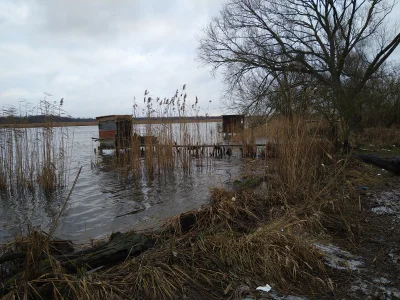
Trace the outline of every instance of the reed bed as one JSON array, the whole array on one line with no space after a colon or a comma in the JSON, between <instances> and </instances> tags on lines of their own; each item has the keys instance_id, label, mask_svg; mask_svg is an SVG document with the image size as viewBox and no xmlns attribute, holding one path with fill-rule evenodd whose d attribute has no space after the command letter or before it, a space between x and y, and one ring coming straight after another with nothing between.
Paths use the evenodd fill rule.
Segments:
<instances>
[{"instance_id":1,"label":"reed bed","mask_svg":"<svg viewBox=\"0 0 400 300\"><path fill-rule=\"evenodd\" d=\"M184 85L182 91L176 90L175 94L170 98L164 98L154 97L150 96L150 92L146 90L144 94L144 102L146 105L146 110L138 111L137 102L133 106L133 117L145 116L148 120L145 125L138 124L133 122L133 127L132 138L130 144L129 151L122 149L116 149L115 164L122 174L129 176L139 177L144 175L150 178L154 178L154 176L167 176L177 168L185 172L190 173L194 167L211 167L212 163L210 156L211 151L203 145L218 144L222 142L221 136L209 123L195 122L187 122L175 123L172 121L164 121L171 117L178 117L183 120L188 117L199 116L200 110L197 97L193 104L191 104L186 93L186 85ZM150 120L157 120L154 125Z\"/></svg>"},{"instance_id":2,"label":"reed bed","mask_svg":"<svg viewBox=\"0 0 400 300\"><path fill-rule=\"evenodd\" d=\"M15 284L4 294L6 299L44 296L55 299L240 299L250 295L256 297L254 287L268 283L277 291L300 294L318 295L334 288L329 274L322 262L322 254L312 245L317 237L327 237L334 229L341 228L351 237L354 223L351 216L358 206L358 196L352 194L353 188L346 178L348 163L347 158L333 152L330 142L310 132L302 120L279 119L262 126L242 136L248 142L260 132L270 141L277 141L263 151L274 151L273 155L263 154L267 167L257 175L262 179L246 183L250 177L243 178L240 188L230 191L219 189L212 190L210 202L207 206L169 219L161 230L147 233L156 240L154 247L135 257L128 257L116 265L90 271L90 266L84 267L74 273L68 272L52 258L50 247L40 246L49 255L50 267L36 274L21 278L15 278ZM42 237L36 233L33 241L28 238L28 242L36 246L29 248L34 258ZM29 271L35 265L33 261L21 260L18 268ZM8 249L20 247L17 241L9 245ZM165 157L171 154L159 150ZM155 165L154 172L163 167ZM172 151L172 145L168 144L167 150ZM256 163L254 169L259 169Z\"/></svg>"},{"instance_id":3,"label":"reed bed","mask_svg":"<svg viewBox=\"0 0 400 300\"><path fill-rule=\"evenodd\" d=\"M31 128L0 128L0 192L8 197L12 195L23 194L27 192L33 193L39 191L48 196L56 191L64 188L67 184L67 178L68 152L71 151L70 140L67 129L60 127L54 128L53 116L61 113L62 106L62 102L57 105L44 100L40 101L37 109L39 114L46 116L46 122L43 127ZM22 117L32 112L25 108L8 107L2 109L3 116L7 116L11 121L15 115Z\"/></svg>"},{"instance_id":4,"label":"reed bed","mask_svg":"<svg viewBox=\"0 0 400 300\"><path fill-rule=\"evenodd\" d=\"M335 172L336 167L333 161L335 151L335 147L330 140L316 135L315 131L310 133L307 122L301 119L281 119L278 126L266 126L267 136L274 136L275 153L279 159L279 168L275 168L282 186L282 196L290 202L290 199L309 198L313 198L318 192L318 184L324 182L326 174L331 174L331 172L327 172L328 167Z\"/></svg>"}]
</instances>

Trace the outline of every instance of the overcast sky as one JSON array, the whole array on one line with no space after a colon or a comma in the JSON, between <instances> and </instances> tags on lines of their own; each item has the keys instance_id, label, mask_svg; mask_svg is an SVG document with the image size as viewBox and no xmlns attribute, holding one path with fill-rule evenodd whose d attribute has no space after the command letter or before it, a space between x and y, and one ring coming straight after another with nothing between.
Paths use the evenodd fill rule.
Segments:
<instances>
[{"instance_id":1,"label":"overcast sky","mask_svg":"<svg viewBox=\"0 0 400 300\"><path fill-rule=\"evenodd\" d=\"M111 114L132 114L133 98L143 107L143 92L149 90L151 96L164 98L172 96L176 90L186 83L189 102L194 102L197 95L201 108L201 114L217 115L225 112L221 100L224 89L220 79L211 77L210 68L204 68L195 60L198 41L201 31L220 10L225 0L179 0L174 1L152 0L0 0L0 107L17 103L21 98L35 105L48 93L47 100L57 102L64 97L64 110L70 115L80 117L92 117ZM398 48L395 57L400 53Z\"/></svg>"},{"instance_id":2,"label":"overcast sky","mask_svg":"<svg viewBox=\"0 0 400 300\"><path fill-rule=\"evenodd\" d=\"M170 97L185 84L189 100L193 103L197 96L204 112L216 115L222 113L222 106L220 102L224 87L218 78L214 79L210 73L210 69L205 68L196 60L196 50L201 31L220 10L225 0L180 0L176 1L106 0L0 0L0 106L15 104L22 98L35 105L48 93L47 100L59 102L64 97L64 110L72 116L89 117L111 114L131 114L134 96L138 103L143 105L143 94L146 89L155 97Z\"/></svg>"}]
</instances>

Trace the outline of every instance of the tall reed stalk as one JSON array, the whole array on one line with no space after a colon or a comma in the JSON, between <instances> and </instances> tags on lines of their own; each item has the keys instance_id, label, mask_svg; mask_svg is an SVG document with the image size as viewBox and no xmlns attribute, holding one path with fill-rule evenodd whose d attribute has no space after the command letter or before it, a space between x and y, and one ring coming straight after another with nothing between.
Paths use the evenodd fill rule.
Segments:
<instances>
[{"instance_id":1,"label":"tall reed stalk","mask_svg":"<svg viewBox=\"0 0 400 300\"><path fill-rule=\"evenodd\" d=\"M51 103L44 99L39 102L37 111L30 111L27 103L24 111L22 104L18 109L14 107L3 108L2 112L2 116L7 118L11 124L26 122L28 115L33 114L42 115L46 121L44 127L28 128L0 128L0 190L3 196L9 196L28 192L32 193L38 191L42 191L45 195L49 195L67 185L67 158L68 136L67 129L60 127L54 127L54 116L61 114L62 102L58 104Z\"/></svg>"},{"instance_id":2,"label":"tall reed stalk","mask_svg":"<svg viewBox=\"0 0 400 300\"><path fill-rule=\"evenodd\" d=\"M316 135L314 130L310 130L310 122L301 118L288 118L280 117L269 121L268 126L264 127L267 130L266 135L272 143L273 147L267 145L266 152L270 151L274 151L274 155L277 159L277 165L276 169L282 188L281 195L285 202L289 203L300 199L306 199L312 197L319 192L315 183L323 182L327 167L332 168L336 166L330 166L331 160L335 150L334 145L327 139ZM320 124L313 124L314 127L323 126Z\"/></svg>"},{"instance_id":3,"label":"tall reed stalk","mask_svg":"<svg viewBox=\"0 0 400 300\"><path fill-rule=\"evenodd\" d=\"M208 143L214 142L218 140L216 130L210 133L201 134L200 125L201 122L189 123L181 122L175 124L167 118L174 117L179 117L182 121L189 117L197 116L200 110L197 97L194 104L190 104L186 92L186 87L184 84L182 91L176 90L175 94L170 98L152 97L147 89L144 94L144 103L147 107L140 112L151 121L153 117L166 120L160 124L153 124L149 122L145 126L133 123L133 134L129 151L121 149L116 149L115 161L122 174L127 176L131 174L136 177L142 176L143 173L150 178L154 178L154 176L166 176L178 168L189 174L194 166L201 167L205 159L208 167L209 160L206 149L201 145ZM138 104L135 102L133 106L133 117L139 117L140 113L138 109Z\"/></svg>"}]
</instances>

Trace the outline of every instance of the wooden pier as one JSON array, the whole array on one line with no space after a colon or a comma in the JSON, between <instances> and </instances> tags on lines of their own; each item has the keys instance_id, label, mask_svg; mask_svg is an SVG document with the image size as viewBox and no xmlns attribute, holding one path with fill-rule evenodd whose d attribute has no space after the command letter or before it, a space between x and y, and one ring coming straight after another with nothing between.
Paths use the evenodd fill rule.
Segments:
<instances>
[{"instance_id":1,"label":"wooden pier","mask_svg":"<svg viewBox=\"0 0 400 300\"><path fill-rule=\"evenodd\" d=\"M197 147L201 148L202 147L209 148L217 146L222 147L228 148L229 147L243 147L243 144L223 144L217 143L219 144L211 144L193 145L172 145L173 147L182 148L193 147ZM255 144L250 144L258 147L262 147L267 145L264 143L257 143Z\"/></svg>"},{"instance_id":2,"label":"wooden pier","mask_svg":"<svg viewBox=\"0 0 400 300\"><path fill-rule=\"evenodd\" d=\"M91 138L100 144L97 150L101 151L104 149L124 149L129 150L134 145L140 148L142 154L146 151L146 147L151 147L155 150L159 140L154 136L140 136L133 132L133 120L131 115L110 115L106 116L96 117L99 129L99 138ZM232 138L244 130L245 115L225 115L221 116L223 124L224 141L220 143L197 144L165 144L175 148L176 153L180 153L184 149L196 155L207 153L214 156L232 155L232 148L239 148L243 157L249 157L256 156L260 146L264 147L265 151L268 146L267 140L263 143L251 143L229 142Z\"/></svg>"}]
</instances>

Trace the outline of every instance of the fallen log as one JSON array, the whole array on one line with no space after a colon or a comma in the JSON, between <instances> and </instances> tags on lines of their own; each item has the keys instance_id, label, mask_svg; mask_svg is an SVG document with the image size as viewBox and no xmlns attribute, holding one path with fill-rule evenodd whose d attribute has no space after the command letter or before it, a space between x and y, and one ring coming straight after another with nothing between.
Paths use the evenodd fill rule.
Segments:
<instances>
[{"instance_id":1,"label":"fallen log","mask_svg":"<svg viewBox=\"0 0 400 300\"><path fill-rule=\"evenodd\" d=\"M111 235L110 240L97 246L83 250L71 253L69 248L61 248L66 252L61 252L59 247L58 252L53 252L49 245L49 250L37 249L43 252L39 255L40 263L38 265L40 268L37 273L39 277L43 274L51 274L51 266L49 256L57 260L67 273L73 274L79 270L85 269L87 271L93 270L100 267L112 265L125 260L129 257L137 256L154 246L156 240L153 236L141 234L129 233L122 233L118 232ZM24 277L25 267L24 261L28 254L26 251L6 253L0 257L0 264L7 262L18 262L15 269L0 287L0 298L19 285L21 281ZM62 244L61 241L57 241L58 244ZM49 244L53 242L49 240Z\"/></svg>"},{"instance_id":2,"label":"fallen log","mask_svg":"<svg viewBox=\"0 0 400 300\"><path fill-rule=\"evenodd\" d=\"M385 158L372 154L356 154L355 157L360 160L364 162L372 164L389 171L392 172L397 175L400 175L400 156L397 156L393 158Z\"/></svg>"},{"instance_id":3,"label":"fallen log","mask_svg":"<svg viewBox=\"0 0 400 300\"><path fill-rule=\"evenodd\" d=\"M153 246L155 241L152 237L145 235L129 233L123 234L119 232L113 234L108 242L97 247L66 255L61 255L56 257L66 269L69 272L73 272L83 267L87 270L91 270L99 267L113 264L122 261L131 256L136 256L145 251Z\"/></svg>"}]
</instances>

